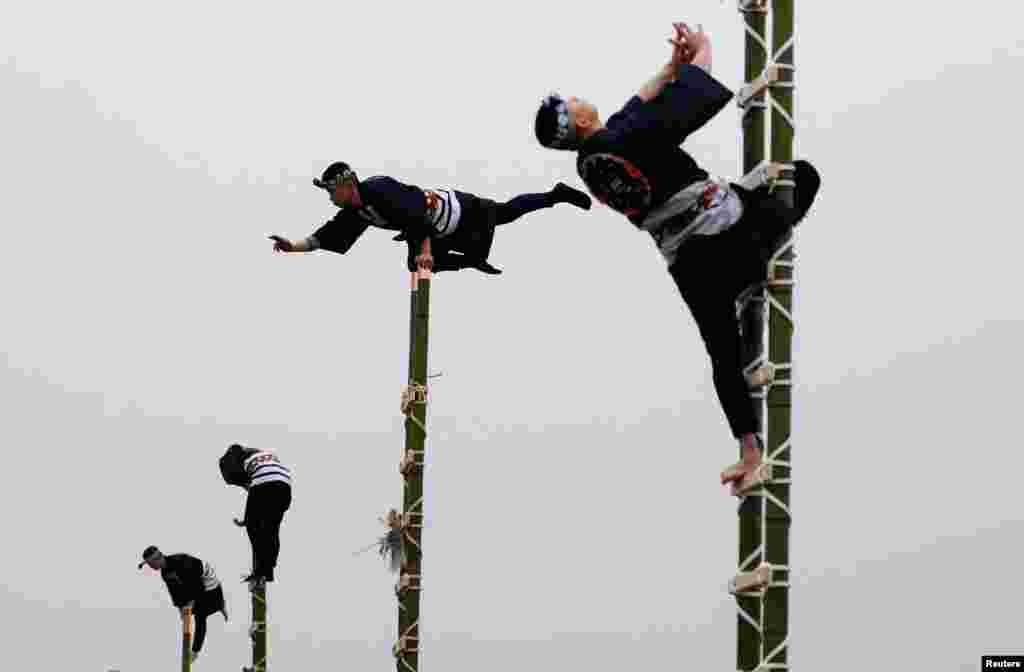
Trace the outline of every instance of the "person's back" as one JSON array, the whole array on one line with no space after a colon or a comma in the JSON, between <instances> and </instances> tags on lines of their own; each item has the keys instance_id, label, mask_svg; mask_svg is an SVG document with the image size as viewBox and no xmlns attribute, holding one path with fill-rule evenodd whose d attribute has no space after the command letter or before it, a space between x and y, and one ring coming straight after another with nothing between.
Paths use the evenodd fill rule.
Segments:
<instances>
[{"instance_id":1,"label":"person's back","mask_svg":"<svg viewBox=\"0 0 1024 672\"><path fill-rule=\"evenodd\" d=\"M161 576L168 588L175 606L180 607L189 602L197 599L204 590L203 577L203 563L200 559L185 553L177 553L164 556L165 564L160 568Z\"/></svg>"},{"instance_id":2,"label":"person's back","mask_svg":"<svg viewBox=\"0 0 1024 672\"><path fill-rule=\"evenodd\" d=\"M274 452L232 444L219 461L220 470L226 483L244 488L248 492L243 520L235 520L236 525L245 527L252 547L252 570L244 580L249 582L251 590L259 587L262 583L274 581L274 572L280 551L280 529L285 512L290 508L293 477L291 468L283 463Z\"/></svg>"},{"instance_id":3,"label":"person's back","mask_svg":"<svg viewBox=\"0 0 1024 672\"><path fill-rule=\"evenodd\" d=\"M623 110L610 117L604 128L595 132L581 144L577 158L577 172L597 199L630 219L635 225L640 226L646 216L688 185L708 178L708 173L700 167L694 158L670 139L666 140L637 133L635 127L641 120L657 116L652 112L645 110L645 106L655 106L657 101L645 103L634 96Z\"/></svg>"},{"instance_id":4,"label":"person's back","mask_svg":"<svg viewBox=\"0 0 1024 672\"><path fill-rule=\"evenodd\" d=\"M196 557L185 553L164 554L155 546L149 546L143 552L143 562L138 566L148 565L151 569L158 570L170 594L173 605L179 610L183 619L187 617L186 607L191 607L195 625L195 636L192 643L192 655L194 659L202 649L206 636L208 616L220 611L227 622L228 614L221 584L212 566Z\"/></svg>"}]
</instances>

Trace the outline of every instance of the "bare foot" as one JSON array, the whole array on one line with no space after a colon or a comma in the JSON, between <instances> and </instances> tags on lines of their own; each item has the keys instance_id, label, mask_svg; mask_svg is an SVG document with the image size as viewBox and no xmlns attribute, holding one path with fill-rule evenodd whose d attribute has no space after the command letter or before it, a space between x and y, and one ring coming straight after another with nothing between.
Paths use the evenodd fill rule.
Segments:
<instances>
[{"instance_id":1,"label":"bare foot","mask_svg":"<svg viewBox=\"0 0 1024 672\"><path fill-rule=\"evenodd\" d=\"M749 474L755 471L761 464L760 456L756 462L749 462L746 460L737 463L727 468L721 472L721 483L724 485L728 483L741 481Z\"/></svg>"},{"instance_id":2,"label":"bare foot","mask_svg":"<svg viewBox=\"0 0 1024 672\"><path fill-rule=\"evenodd\" d=\"M762 453L759 444L752 441L743 444L741 461L725 469L721 474L721 484L733 483L737 485L749 474L755 471L762 463Z\"/></svg>"}]
</instances>

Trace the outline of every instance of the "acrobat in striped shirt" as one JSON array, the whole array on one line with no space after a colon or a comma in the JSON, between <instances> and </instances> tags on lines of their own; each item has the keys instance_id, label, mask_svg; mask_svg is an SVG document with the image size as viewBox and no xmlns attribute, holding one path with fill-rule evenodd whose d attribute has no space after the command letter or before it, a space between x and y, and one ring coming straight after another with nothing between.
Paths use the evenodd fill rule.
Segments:
<instances>
[{"instance_id":1,"label":"acrobat in striped shirt","mask_svg":"<svg viewBox=\"0 0 1024 672\"><path fill-rule=\"evenodd\" d=\"M266 483L275 482L283 482L291 486L291 470L285 465L280 460L275 454L269 451L257 451L247 458L243 464L246 473L250 480L249 484L250 488Z\"/></svg>"}]
</instances>

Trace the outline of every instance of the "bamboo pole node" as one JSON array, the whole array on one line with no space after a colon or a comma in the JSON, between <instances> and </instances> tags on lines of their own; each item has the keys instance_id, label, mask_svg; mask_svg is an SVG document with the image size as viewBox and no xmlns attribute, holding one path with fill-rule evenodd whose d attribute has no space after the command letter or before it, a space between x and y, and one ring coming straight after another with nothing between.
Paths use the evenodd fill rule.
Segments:
<instances>
[{"instance_id":1,"label":"bamboo pole node","mask_svg":"<svg viewBox=\"0 0 1024 672\"><path fill-rule=\"evenodd\" d=\"M404 453L399 465L399 471L404 477L408 478L412 472L414 468L421 468L425 466L425 462L417 461L417 457L425 455L425 451L419 450L407 449Z\"/></svg>"},{"instance_id":2,"label":"bamboo pole node","mask_svg":"<svg viewBox=\"0 0 1024 672\"><path fill-rule=\"evenodd\" d=\"M785 164L765 161L760 164L737 181L739 185L751 191L766 185L773 185L783 179L787 171L793 172L794 168L791 164Z\"/></svg>"},{"instance_id":3,"label":"bamboo pole node","mask_svg":"<svg viewBox=\"0 0 1024 672\"><path fill-rule=\"evenodd\" d=\"M398 588L400 591L411 590L419 590L421 586L417 583L421 580L421 575L417 574L403 573L398 583Z\"/></svg>"},{"instance_id":4,"label":"bamboo pole node","mask_svg":"<svg viewBox=\"0 0 1024 672\"><path fill-rule=\"evenodd\" d=\"M776 367L772 362L767 362L747 375L748 384L753 388L762 387L770 384L775 381Z\"/></svg>"},{"instance_id":5,"label":"bamboo pole node","mask_svg":"<svg viewBox=\"0 0 1024 672\"><path fill-rule=\"evenodd\" d=\"M768 13L768 5L767 0L738 0L738 10L742 13Z\"/></svg>"},{"instance_id":6,"label":"bamboo pole node","mask_svg":"<svg viewBox=\"0 0 1024 672\"><path fill-rule=\"evenodd\" d=\"M414 405L426 405L428 391L426 386L414 382L402 387L401 404L401 413L409 420L419 427L425 437L428 434L425 426L421 420L414 415Z\"/></svg>"},{"instance_id":7,"label":"bamboo pole node","mask_svg":"<svg viewBox=\"0 0 1024 672\"><path fill-rule=\"evenodd\" d=\"M390 509L385 516L377 519L392 531L405 537L412 543L418 547L414 539L410 536L409 531L412 528L423 528L422 522L413 522L414 518L422 519L424 513L415 511L409 511L403 514L394 509Z\"/></svg>"},{"instance_id":8,"label":"bamboo pole node","mask_svg":"<svg viewBox=\"0 0 1024 672\"><path fill-rule=\"evenodd\" d=\"M775 83L779 81L779 69L778 64L773 63L769 63L761 74L752 81L741 88L737 95L737 103L741 109L746 108L753 99Z\"/></svg>"},{"instance_id":9,"label":"bamboo pole node","mask_svg":"<svg viewBox=\"0 0 1024 672\"><path fill-rule=\"evenodd\" d=\"M407 416L412 413L414 404L426 404L428 391L426 386L416 383L402 386L401 397L401 413Z\"/></svg>"},{"instance_id":10,"label":"bamboo pole node","mask_svg":"<svg viewBox=\"0 0 1024 672\"><path fill-rule=\"evenodd\" d=\"M771 584L773 577L773 564L761 562L763 563L753 571L740 573L730 580L728 590L732 595L757 593L764 590Z\"/></svg>"},{"instance_id":11,"label":"bamboo pole node","mask_svg":"<svg viewBox=\"0 0 1024 672\"><path fill-rule=\"evenodd\" d=\"M395 588L396 595L400 597L404 593L411 590L421 590L421 575L417 574L413 574L403 571Z\"/></svg>"}]
</instances>

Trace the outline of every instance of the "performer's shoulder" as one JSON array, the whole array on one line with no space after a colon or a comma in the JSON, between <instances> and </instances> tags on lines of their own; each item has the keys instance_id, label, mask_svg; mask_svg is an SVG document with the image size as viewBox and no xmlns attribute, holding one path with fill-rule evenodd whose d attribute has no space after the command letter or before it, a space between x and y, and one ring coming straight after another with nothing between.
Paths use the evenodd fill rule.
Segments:
<instances>
[{"instance_id":1,"label":"performer's shoulder","mask_svg":"<svg viewBox=\"0 0 1024 672\"><path fill-rule=\"evenodd\" d=\"M184 553L165 554L164 558L166 562L166 568L171 569L180 568L180 567L189 563L191 556Z\"/></svg>"},{"instance_id":2,"label":"performer's shoulder","mask_svg":"<svg viewBox=\"0 0 1024 672\"><path fill-rule=\"evenodd\" d=\"M368 188L371 190L384 190L407 187L408 185L391 176L383 175L375 175L360 181L360 188Z\"/></svg>"}]
</instances>

